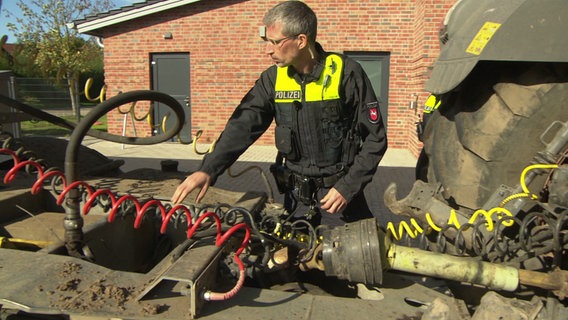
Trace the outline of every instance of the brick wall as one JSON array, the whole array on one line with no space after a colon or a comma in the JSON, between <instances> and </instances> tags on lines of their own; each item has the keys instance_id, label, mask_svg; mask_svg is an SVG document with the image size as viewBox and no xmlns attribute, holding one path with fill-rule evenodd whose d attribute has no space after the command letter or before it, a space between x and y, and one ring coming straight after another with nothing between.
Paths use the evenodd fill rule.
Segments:
<instances>
[{"instance_id":1,"label":"brick wall","mask_svg":"<svg viewBox=\"0 0 568 320\"><path fill-rule=\"evenodd\" d=\"M264 54L265 45L258 36L258 27L262 25L262 18L266 10L281 1L263 0L252 1L234 0L215 1L207 0L110 27L105 30L105 80L108 87L107 97L115 95L120 91L151 89L150 53L190 53L190 65L192 120L192 131L203 130L201 142L211 142L218 136L232 112L262 71L272 63ZM421 146L415 135L415 123L421 110L409 110L409 102L416 95L420 109L428 95L422 88L439 50L437 32L442 19L455 0L315 0L306 2L318 15L318 40L327 51L390 51L390 64L388 126L389 148L405 148L417 155ZM116 134L122 134L123 116L117 112L109 116L109 131ZM256 144L273 144L273 132L270 128ZM146 122L139 122L137 129L138 135L149 135L151 131ZM172 32L173 39L163 39L164 32ZM148 110L141 110L139 116Z\"/></svg>"}]
</instances>

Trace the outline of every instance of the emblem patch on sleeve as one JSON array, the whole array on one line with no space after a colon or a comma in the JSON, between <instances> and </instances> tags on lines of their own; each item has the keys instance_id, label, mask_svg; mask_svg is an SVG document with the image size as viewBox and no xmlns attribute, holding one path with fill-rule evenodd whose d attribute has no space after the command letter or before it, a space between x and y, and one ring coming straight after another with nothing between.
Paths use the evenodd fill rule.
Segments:
<instances>
[{"instance_id":1,"label":"emblem patch on sleeve","mask_svg":"<svg viewBox=\"0 0 568 320\"><path fill-rule=\"evenodd\" d=\"M368 113L368 118L369 122L373 124L377 124L380 120L379 106L377 101L371 102L366 104L366 108Z\"/></svg>"}]
</instances>

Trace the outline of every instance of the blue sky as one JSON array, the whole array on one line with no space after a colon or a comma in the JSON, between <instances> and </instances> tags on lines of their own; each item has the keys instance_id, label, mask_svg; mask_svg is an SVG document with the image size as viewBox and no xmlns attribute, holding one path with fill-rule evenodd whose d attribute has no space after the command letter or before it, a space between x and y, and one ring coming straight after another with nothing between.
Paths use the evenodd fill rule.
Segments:
<instances>
[{"instance_id":1,"label":"blue sky","mask_svg":"<svg viewBox=\"0 0 568 320\"><path fill-rule=\"evenodd\" d=\"M19 3L19 0L0 0L1 5L0 20L0 37L4 35L8 35L8 41L9 43L17 41L12 33L7 29L6 24L10 22L15 23L15 19L10 18L9 20L6 16L6 11L10 11L11 13L16 15L20 12L17 3ZM115 4L114 8L125 6L137 2L143 2L143 0L114 0L114 4Z\"/></svg>"}]
</instances>

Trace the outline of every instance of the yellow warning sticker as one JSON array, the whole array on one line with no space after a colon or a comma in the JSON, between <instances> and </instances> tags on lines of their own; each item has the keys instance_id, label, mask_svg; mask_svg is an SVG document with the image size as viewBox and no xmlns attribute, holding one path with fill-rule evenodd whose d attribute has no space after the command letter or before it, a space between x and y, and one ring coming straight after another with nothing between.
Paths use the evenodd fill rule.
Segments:
<instances>
[{"instance_id":1,"label":"yellow warning sticker","mask_svg":"<svg viewBox=\"0 0 568 320\"><path fill-rule=\"evenodd\" d=\"M476 55L480 55L489 41L490 41L492 37L501 25L500 23L486 22L480 29L472 41L467 48L466 52Z\"/></svg>"}]
</instances>

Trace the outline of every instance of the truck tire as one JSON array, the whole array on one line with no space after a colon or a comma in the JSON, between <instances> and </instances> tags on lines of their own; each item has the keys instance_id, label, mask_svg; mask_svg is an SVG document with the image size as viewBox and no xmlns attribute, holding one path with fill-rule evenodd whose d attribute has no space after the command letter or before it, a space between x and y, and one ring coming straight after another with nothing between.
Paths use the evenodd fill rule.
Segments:
<instances>
[{"instance_id":1,"label":"truck tire","mask_svg":"<svg viewBox=\"0 0 568 320\"><path fill-rule=\"evenodd\" d=\"M425 131L424 149L429 159L427 176L430 183L442 185L442 194L447 202L457 208L467 208L474 210L481 208L500 185L517 186L523 169L530 164L537 152L544 150L546 146L541 140L541 136L554 121L568 122L568 64L501 62L487 62L480 62L464 82L450 92L444 94L442 105L429 122ZM532 193L538 193L539 189L536 180L532 187L537 189Z\"/></svg>"}]
</instances>

